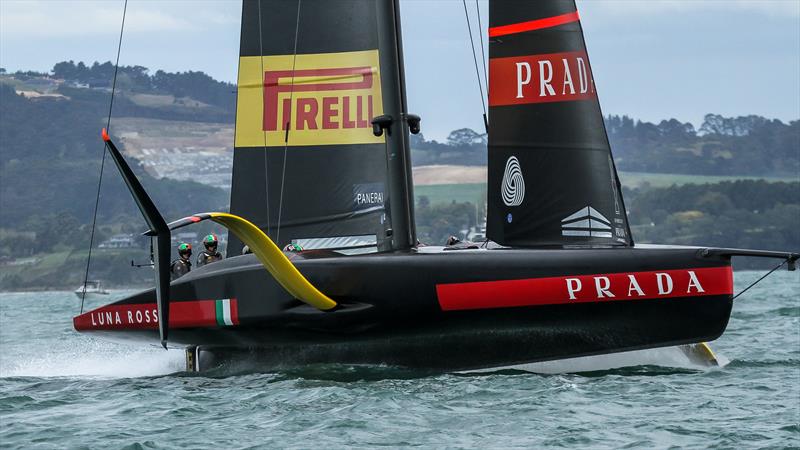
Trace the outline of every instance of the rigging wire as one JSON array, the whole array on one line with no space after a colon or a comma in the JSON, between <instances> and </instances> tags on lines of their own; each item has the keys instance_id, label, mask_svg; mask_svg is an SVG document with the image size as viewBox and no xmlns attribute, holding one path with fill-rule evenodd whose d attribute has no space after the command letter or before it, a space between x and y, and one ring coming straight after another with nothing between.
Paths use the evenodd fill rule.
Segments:
<instances>
[{"instance_id":1,"label":"rigging wire","mask_svg":"<svg viewBox=\"0 0 800 450\"><path fill-rule=\"evenodd\" d=\"M483 112L484 125L487 133L488 133L488 122L483 88L483 84L481 80L480 71L475 50L473 34L472 35L470 20L466 2L466 0L462 0L469 34L476 75L479 87L481 101Z\"/></svg>"},{"instance_id":2,"label":"rigging wire","mask_svg":"<svg viewBox=\"0 0 800 450\"><path fill-rule=\"evenodd\" d=\"M480 40L480 46L483 66L484 72L484 83L488 93L488 72L486 64L486 57L484 49L483 36L483 29L482 27L480 10L478 0L475 0L476 12L478 20L478 24L479 28L478 33Z\"/></svg>"},{"instance_id":3,"label":"rigging wire","mask_svg":"<svg viewBox=\"0 0 800 450\"><path fill-rule=\"evenodd\" d=\"M107 142L104 141L99 177L97 187L95 203L92 222L87 260L85 270L84 281L82 289L80 314L83 313L87 285L93 245L96 228L97 217L102 183L107 146ZM128 0L124 0L123 14L118 42L118 46L110 99L107 120L106 131L110 133L110 124L113 106L116 83L124 29Z\"/></svg>"},{"instance_id":4,"label":"rigging wire","mask_svg":"<svg viewBox=\"0 0 800 450\"><path fill-rule=\"evenodd\" d=\"M486 64L486 58L484 48L482 27L480 9L478 0L475 0L475 5L478 22L478 32L480 40L480 45L484 75L484 84L488 93L488 72ZM466 0L462 0L465 12L473 55L474 62L476 71L476 75L478 79L479 89L481 86L481 81L474 47L473 36L471 30L469 16L467 11ZM481 99L483 110L483 119L486 133L488 138L488 119L483 92L481 88ZM483 248L487 248L490 241L485 232L485 226L484 228L484 240L479 247ZM486 224L486 211L484 211L484 224ZM476 221L476 229L479 222Z\"/></svg>"},{"instance_id":5,"label":"rigging wire","mask_svg":"<svg viewBox=\"0 0 800 450\"><path fill-rule=\"evenodd\" d=\"M767 277L792 259L788 257L764 275L741 291L731 299L734 300Z\"/></svg>"},{"instance_id":6,"label":"rigging wire","mask_svg":"<svg viewBox=\"0 0 800 450\"><path fill-rule=\"evenodd\" d=\"M295 84L295 74L297 51L299 32L300 13L302 0L298 0L294 46L292 70L292 77L289 102L289 117L286 121L286 129L284 147L283 162L280 193L279 198L279 207L276 242L280 244L280 233L285 176L287 161L287 156L288 142L291 120L293 95Z\"/></svg>"},{"instance_id":7,"label":"rigging wire","mask_svg":"<svg viewBox=\"0 0 800 450\"><path fill-rule=\"evenodd\" d=\"M267 214L267 234L270 235L270 216L269 193L269 182L268 161L267 138L267 131L263 130L264 150L265 191ZM259 51L261 71L262 77L264 73L263 48L262 25L261 1L258 1L258 7L259 41ZM262 79L262 89L264 88Z\"/></svg>"}]
</instances>

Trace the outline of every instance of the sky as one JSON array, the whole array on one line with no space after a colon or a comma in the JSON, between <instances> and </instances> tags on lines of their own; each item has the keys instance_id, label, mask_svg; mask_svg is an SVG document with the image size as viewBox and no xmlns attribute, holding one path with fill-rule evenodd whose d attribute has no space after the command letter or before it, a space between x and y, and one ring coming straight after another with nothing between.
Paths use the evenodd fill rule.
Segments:
<instances>
[{"instance_id":1,"label":"sky","mask_svg":"<svg viewBox=\"0 0 800 450\"><path fill-rule=\"evenodd\" d=\"M800 0L647 0L578 0L578 5L603 113L625 115L649 122L672 117L699 125L707 112L731 116L755 114L787 121L800 119ZM462 1L458 0L401 0L401 8L409 111L421 115L425 138L443 140L451 130L468 126L480 132L483 128L481 103ZM237 0L129 0L120 63L170 71L200 70L226 82L236 80L241 3ZM23 70L49 71L56 62L67 60L91 62L115 60L124 0L0 0L0 66L10 71ZM474 33L478 30L474 0L466 0ZM488 22L488 1L478 0L484 31Z\"/></svg>"}]
</instances>

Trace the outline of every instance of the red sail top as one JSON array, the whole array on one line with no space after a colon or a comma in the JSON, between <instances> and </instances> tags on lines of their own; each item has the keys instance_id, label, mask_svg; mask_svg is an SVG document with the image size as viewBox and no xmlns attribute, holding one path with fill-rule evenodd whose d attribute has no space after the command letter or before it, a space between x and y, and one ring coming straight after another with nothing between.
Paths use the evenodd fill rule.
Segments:
<instances>
[{"instance_id":1,"label":"red sail top","mask_svg":"<svg viewBox=\"0 0 800 450\"><path fill-rule=\"evenodd\" d=\"M552 27L578 21L579 19L578 11L573 12L551 17L506 25L493 27L489 28L489 37L497 37L517 33Z\"/></svg>"}]
</instances>

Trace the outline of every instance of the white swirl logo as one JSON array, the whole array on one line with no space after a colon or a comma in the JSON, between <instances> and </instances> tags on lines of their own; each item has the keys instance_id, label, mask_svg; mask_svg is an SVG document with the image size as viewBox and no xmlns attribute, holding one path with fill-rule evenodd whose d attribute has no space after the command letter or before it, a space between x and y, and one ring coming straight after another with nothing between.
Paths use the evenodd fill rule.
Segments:
<instances>
[{"instance_id":1,"label":"white swirl logo","mask_svg":"<svg viewBox=\"0 0 800 450\"><path fill-rule=\"evenodd\" d=\"M515 156L511 156L507 161L503 177L502 195L503 201L506 206L518 206L523 202L525 193L525 185L519 162Z\"/></svg>"}]
</instances>

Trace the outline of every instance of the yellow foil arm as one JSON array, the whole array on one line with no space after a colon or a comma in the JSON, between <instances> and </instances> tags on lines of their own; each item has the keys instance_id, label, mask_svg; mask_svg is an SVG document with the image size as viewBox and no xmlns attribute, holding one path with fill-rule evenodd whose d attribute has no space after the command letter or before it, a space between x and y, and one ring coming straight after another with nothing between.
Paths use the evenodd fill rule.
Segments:
<instances>
[{"instance_id":1,"label":"yellow foil arm","mask_svg":"<svg viewBox=\"0 0 800 450\"><path fill-rule=\"evenodd\" d=\"M294 297L320 310L329 310L337 306L336 302L321 292L306 279L297 269L294 265L278 247L262 230L248 220L232 214L215 212L209 213L211 220L224 226L236 235L242 242L248 246L267 270L282 287Z\"/></svg>"}]
</instances>

